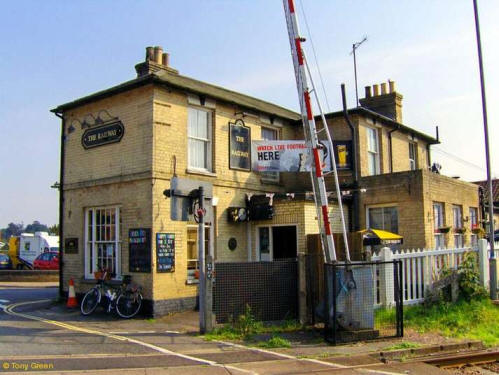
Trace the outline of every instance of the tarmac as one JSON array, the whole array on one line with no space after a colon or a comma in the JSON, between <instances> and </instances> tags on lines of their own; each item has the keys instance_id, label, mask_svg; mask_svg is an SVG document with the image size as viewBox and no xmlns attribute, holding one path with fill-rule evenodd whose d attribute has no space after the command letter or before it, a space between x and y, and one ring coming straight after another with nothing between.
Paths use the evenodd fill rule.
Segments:
<instances>
[{"instance_id":1,"label":"tarmac","mask_svg":"<svg viewBox=\"0 0 499 375\"><path fill-rule=\"evenodd\" d=\"M49 371L53 374L116 374L125 375L148 374L308 374L370 374L383 375L422 374L427 375L448 373L435 367L422 363L407 363L396 360L396 352L385 350L389 347L408 340L404 338L381 340L344 345L332 346L323 341L319 333L312 333L312 337L303 337L301 332L287 335L292 344L291 348L265 349L249 346L244 342L205 341L198 333L198 313L193 311L173 314L156 319L140 318L125 320L101 311L89 316L82 316L78 309L69 309L53 300L40 303L23 303L6 310L20 327L33 329L37 333L30 336L19 336L15 327L5 330L0 340L8 339L11 343L0 355L0 363L8 364L9 368L0 368L0 373L30 374ZM419 350L434 351L467 349L479 343L455 343L448 340L448 347L440 342L435 345L435 338L426 339L429 344L421 343L421 349L398 350L398 356L406 358L411 355L416 355ZM0 288L46 288L48 283L28 283L0 283ZM21 368L13 368L18 364L36 364L37 368L30 368L28 372ZM16 348L17 344L17 349L24 348L26 352L20 353ZM3 321L4 325L9 326L8 321Z\"/></svg>"}]
</instances>

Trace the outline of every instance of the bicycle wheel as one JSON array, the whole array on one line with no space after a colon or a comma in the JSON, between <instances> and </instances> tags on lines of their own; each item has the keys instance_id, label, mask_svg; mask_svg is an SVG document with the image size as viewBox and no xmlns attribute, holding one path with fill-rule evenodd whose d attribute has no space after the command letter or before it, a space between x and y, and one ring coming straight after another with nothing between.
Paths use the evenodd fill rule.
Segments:
<instances>
[{"instance_id":1,"label":"bicycle wheel","mask_svg":"<svg viewBox=\"0 0 499 375\"><path fill-rule=\"evenodd\" d=\"M82 300L80 307L81 313L84 315L89 315L94 312L100 301L101 297L101 293L99 289L94 287L86 293Z\"/></svg>"},{"instance_id":2,"label":"bicycle wheel","mask_svg":"<svg viewBox=\"0 0 499 375\"><path fill-rule=\"evenodd\" d=\"M142 302L142 298L141 294L137 292L126 291L120 294L116 302L116 310L119 316L123 318L130 318L136 315L139 311L141 307Z\"/></svg>"}]
</instances>

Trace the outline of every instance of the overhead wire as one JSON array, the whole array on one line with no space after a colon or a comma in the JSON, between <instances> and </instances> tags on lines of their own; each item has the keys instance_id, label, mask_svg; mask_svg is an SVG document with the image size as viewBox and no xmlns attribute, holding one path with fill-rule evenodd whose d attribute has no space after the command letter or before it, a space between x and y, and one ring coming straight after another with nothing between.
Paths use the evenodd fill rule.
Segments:
<instances>
[{"instance_id":1,"label":"overhead wire","mask_svg":"<svg viewBox=\"0 0 499 375\"><path fill-rule=\"evenodd\" d=\"M318 60L310 28L307 19L305 11L302 0L298 0L300 4L301 10L307 31L309 37L310 43L314 57L314 59L320 82L321 82L321 86L325 100L328 111L329 112L331 112L331 110L328 99L327 93L325 87L324 81L322 75L318 62Z\"/></svg>"},{"instance_id":2,"label":"overhead wire","mask_svg":"<svg viewBox=\"0 0 499 375\"><path fill-rule=\"evenodd\" d=\"M433 147L432 149L436 152L447 156L461 163L480 170L482 171L486 171L486 169L485 168L471 162L462 158L437 147ZM495 175L499 175L495 170L494 172Z\"/></svg>"}]
</instances>

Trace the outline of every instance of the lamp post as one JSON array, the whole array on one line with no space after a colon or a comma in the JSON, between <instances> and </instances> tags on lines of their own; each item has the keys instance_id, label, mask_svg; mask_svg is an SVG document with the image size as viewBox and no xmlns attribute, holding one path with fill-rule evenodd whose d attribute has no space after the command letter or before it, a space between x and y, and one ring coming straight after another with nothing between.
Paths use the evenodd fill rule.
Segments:
<instances>
[{"instance_id":1,"label":"lamp post","mask_svg":"<svg viewBox=\"0 0 499 375\"><path fill-rule=\"evenodd\" d=\"M484 78L483 63L479 22L477 3L477 0L473 0L475 23L477 43L481 87L482 107L485 144L486 159L487 181L489 200L489 233L490 255L489 265L490 285L490 295L492 299L497 299L497 265L495 257L494 242L494 204L492 183L491 174L490 149L488 131L488 121L486 103L485 82Z\"/></svg>"}]
</instances>

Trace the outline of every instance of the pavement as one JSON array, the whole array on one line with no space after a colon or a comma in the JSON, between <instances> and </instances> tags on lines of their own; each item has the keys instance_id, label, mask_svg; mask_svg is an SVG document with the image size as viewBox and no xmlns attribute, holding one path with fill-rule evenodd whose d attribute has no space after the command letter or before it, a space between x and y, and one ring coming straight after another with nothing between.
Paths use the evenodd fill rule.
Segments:
<instances>
[{"instance_id":1,"label":"pavement","mask_svg":"<svg viewBox=\"0 0 499 375\"><path fill-rule=\"evenodd\" d=\"M395 344L392 340L372 343L333 347L319 342L312 345L296 345L289 349L270 350L247 347L238 343L206 341L195 333L198 328L198 314L194 312L175 314L158 319L142 319L124 320L101 311L87 317L54 301L57 296L57 288L17 286L3 286L0 282L0 373L30 374L48 371L52 374L111 374L131 375L142 374L357 374L397 375L402 374L445 374L442 370L422 363L412 364L397 362L383 363L379 357L370 355L380 348Z\"/></svg>"}]
</instances>

